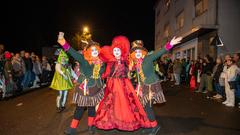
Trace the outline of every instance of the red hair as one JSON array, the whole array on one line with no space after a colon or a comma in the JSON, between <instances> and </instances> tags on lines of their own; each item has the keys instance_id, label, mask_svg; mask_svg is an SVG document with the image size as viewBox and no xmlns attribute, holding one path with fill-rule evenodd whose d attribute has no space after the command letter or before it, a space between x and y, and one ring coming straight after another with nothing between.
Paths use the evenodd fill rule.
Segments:
<instances>
[{"instance_id":1,"label":"red hair","mask_svg":"<svg viewBox=\"0 0 240 135\"><path fill-rule=\"evenodd\" d=\"M86 60L91 64L94 59L94 57L92 57L92 52L91 48L93 47L97 47L96 48L99 52L99 54L101 50L100 46L96 45L93 45L89 47L83 51L83 53L85 60Z\"/></svg>"},{"instance_id":2,"label":"red hair","mask_svg":"<svg viewBox=\"0 0 240 135\"><path fill-rule=\"evenodd\" d=\"M121 56L123 60L127 60L128 58L130 47L130 43L127 37L123 36L117 36L113 39L112 44L112 49L115 48L120 48L121 50Z\"/></svg>"},{"instance_id":3,"label":"red hair","mask_svg":"<svg viewBox=\"0 0 240 135\"><path fill-rule=\"evenodd\" d=\"M116 59L114 55L113 54L113 49L115 48L119 48L121 51L121 59L124 60L128 60L128 58L130 47L130 43L128 39L126 38L128 37L122 36L116 36L113 40L111 46L106 46L102 47L100 54L100 58L105 62L116 61Z\"/></svg>"}]
</instances>

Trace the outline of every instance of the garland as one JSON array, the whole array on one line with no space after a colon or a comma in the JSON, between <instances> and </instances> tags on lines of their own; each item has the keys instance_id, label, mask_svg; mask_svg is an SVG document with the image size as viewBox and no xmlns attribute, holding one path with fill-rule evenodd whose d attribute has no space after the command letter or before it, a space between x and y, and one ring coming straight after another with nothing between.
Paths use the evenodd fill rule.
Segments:
<instances>
[{"instance_id":1,"label":"garland","mask_svg":"<svg viewBox=\"0 0 240 135\"><path fill-rule=\"evenodd\" d=\"M94 62L93 65L94 63L93 73L92 77L94 78L92 79L98 79L99 78L99 74L101 67L101 62Z\"/></svg>"},{"instance_id":2,"label":"garland","mask_svg":"<svg viewBox=\"0 0 240 135\"><path fill-rule=\"evenodd\" d=\"M143 83L145 81L145 77L142 69L142 65L143 59L139 59L136 64L137 73L139 74L140 78L140 79Z\"/></svg>"}]
</instances>

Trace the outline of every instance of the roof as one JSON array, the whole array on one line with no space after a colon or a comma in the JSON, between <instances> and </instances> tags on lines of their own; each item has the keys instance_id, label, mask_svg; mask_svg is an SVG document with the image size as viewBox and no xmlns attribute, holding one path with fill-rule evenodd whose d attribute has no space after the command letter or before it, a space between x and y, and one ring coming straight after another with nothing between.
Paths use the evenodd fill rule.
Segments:
<instances>
[{"instance_id":1,"label":"roof","mask_svg":"<svg viewBox=\"0 0 240 135\"><path fill-rule=\"evenodd\" d=\"M179 35L183 37L182 42L181 40L181 44L180 42L179 45L186 42L198 37L202 36L203 35L217 30L217 27L213 26L215 27L207 27L199 26L192 29L192 30L182 35Z\"/></svg>"}]
</instances>

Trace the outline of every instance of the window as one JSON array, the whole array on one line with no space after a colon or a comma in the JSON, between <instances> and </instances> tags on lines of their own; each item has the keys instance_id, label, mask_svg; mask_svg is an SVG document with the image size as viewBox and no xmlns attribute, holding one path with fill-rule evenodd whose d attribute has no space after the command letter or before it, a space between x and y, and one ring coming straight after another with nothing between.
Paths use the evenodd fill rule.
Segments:
<instances>
[{"instance_id":1,"label":"window","mask_svg":"<svg viewBox=\"0 0 240 135\"><path fill-rule=\"evenodd\" d=\"M187 56L187 51L185 49L183 52L183 56L181 57L186 58Z\"/></svg>"},{"instance_id":2,"label":"window","mask_svg":"<svg viewBox=\"0 0 240 135\"><path fill-rule=\"evenodd\" d=\"M187 52L187 54L186 58L191 58L191 49L188 49Z\"/></svg>"},{"instance_id":3,"label":"window","mask_svg":"<svg viewBox=\"0 0 240 135\"><path fill-rule=\"evenodd\" d=\"M164 37L167 37L165 38L169 37L170 33L170 27L168 22L166 25L165 23L164 30Z\"/></svg>"},{"instance_id":4,"label":"window","mask_svg":"<svg viewBox=\"0 0 240 135\"><path fill-rule=\"evenodd\" d=\"M208 0L195 0L195 16L199 16L207 10L208 6Z\"/></svg>"},{"instance_id":5,"label":"window","mask_svg":"<svg viewBox=\"0 0 240 135\"><path fill-rule=\"evenodd\" d=\"M175 55L175 59L177 59L181 58L181 53L180 52L176 52Z\"/></svg>"},{"instance_id":6,"label":"window","mask_svg":"<svg viewBox=\"0 0 240 135\"><path fill-rule=\"evenodd\" d=\"M195 60L195 48L196 47L192 48L192 55L191 60Z\"/></svg>"},{"instance_id":7,"label":"window","mask_svg":"<svg viewBox=\"0 0 240 135\"><path fill-rule=\"evenodd\" d=\"M178 30L182 28L184 25L184 11L181 11L177 16L177 20L176 18L177 22L176 21L177 24L177 28Z\"/></svg>"}]
</instances>

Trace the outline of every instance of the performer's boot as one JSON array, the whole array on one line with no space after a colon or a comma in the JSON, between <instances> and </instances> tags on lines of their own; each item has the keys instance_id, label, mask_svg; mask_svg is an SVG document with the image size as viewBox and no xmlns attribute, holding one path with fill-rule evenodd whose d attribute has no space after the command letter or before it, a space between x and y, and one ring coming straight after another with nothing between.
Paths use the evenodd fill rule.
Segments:
<instances>
[{"instance_id":1,"label":"performer's boot","mask_svg":"<svg viewBox=\"0 0 240 135\"><path fill-rule=\"evenodd\" d=\"M56 109L58 113L61 113L61 107L57 107L57 109Z\"/></svg>"},{"instance_id":2,"label":"performer's boot","mask_svg":"<svg viewBox=\"0 0 240 135\"><path fill-rule=\"evenodd\" d=\"M76 130L78 126L79 122L79 120L73 119L69 128L66 129L64 133L67 135L76 135L77 134Z\"/></svg>"},{"instance_id":3,"label":"performer's boot","mask_svg":"<svg viewBox=\"0 0 240 135\"><path fill-rule=\"evenodd\" d=\"M88 117L88 130L90 134L94 134L95 132L95 127L93 126L94 118L95 117Z\"/></svg>"},{"instance_id":4,"label":"performer's boot","mask_svg":"<svg viewBox=\"0 0 240 135\"><path fill-rule=\"evenodd\" d=\"M61 108L61 112L65 110L67 108L64 106L62 107Z\"/></svg>"},{"instance_id":5,"label":"performer's boot","mask_svg":"<svg viewBox=\"0 0 240 135\"><path fill-rule=\"evenodd\" d=\"M158 133L160 129L160 125L158 123L153 129L152 127L151 133L147 134L150 135L157 135L157 133Z\"/></svg>"},{"instance_id":6,"label":"performer's boot","mask_svg":"<svg viewBox=\"0 0 240 135\"><path fill-rule=\"evenodd\" d=\"M156 120L154 122L153 120L150 124L152 125L150 126L154 128L147 128L142 130L142 134L145 134L152 133L153 130L158 124Z\"/></svg>"}]
</instances>

